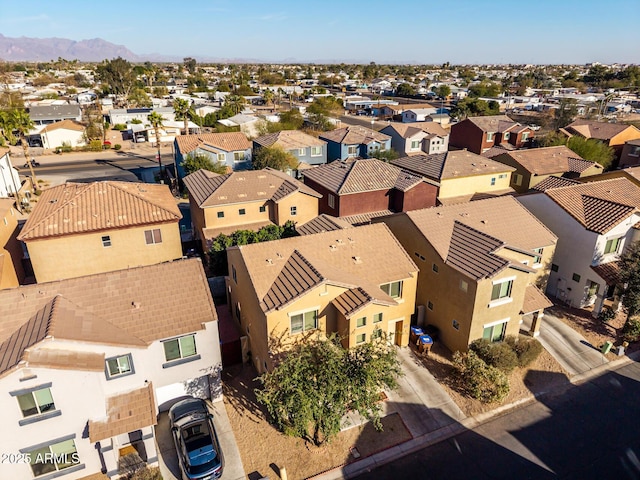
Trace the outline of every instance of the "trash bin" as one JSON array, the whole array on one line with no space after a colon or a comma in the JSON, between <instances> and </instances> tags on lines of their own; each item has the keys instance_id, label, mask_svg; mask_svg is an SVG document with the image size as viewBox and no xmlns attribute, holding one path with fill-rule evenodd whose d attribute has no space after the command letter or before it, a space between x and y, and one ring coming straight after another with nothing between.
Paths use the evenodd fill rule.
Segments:
<instances>
[{"instance_id":1,"label":"trash bin","mask_svg":"<svg viewBox=\"0 0 640 480\"><path fill-rule=\"evenodd\" d=\"M424 333L422 329L422 328L415 326L411 326L410 333L410 342L415 345L417 345L418 339Z\"/></svg>"},{"instance_id":2,"label":"trash bin","mask_svg":"<svg viewBox=\"0 0 640 480\"><path fill-rule=\"evenodd\" d=\"M433 339L428 335L421 335L418 340L418 350L422 353L429 353L431 348L433 344Z\"/></svg>"},{"instance_id":3,"label":"trash bin","mask_svg":"<svg viewBox=\"0 0 640 480\"><path fill-rule=\"evenodd\" d=\"M604 344L601 348L601 353L604 354L608 354L611 349L613 345L612 342L608 341L604 343Z\"/></svg>"}]
</instances>

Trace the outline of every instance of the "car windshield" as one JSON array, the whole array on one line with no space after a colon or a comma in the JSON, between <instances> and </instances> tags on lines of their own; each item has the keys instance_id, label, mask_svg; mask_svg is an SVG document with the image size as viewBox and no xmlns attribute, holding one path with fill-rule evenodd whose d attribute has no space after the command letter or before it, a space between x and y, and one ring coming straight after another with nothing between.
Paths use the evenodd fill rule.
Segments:
<instances>
[{"instance_id":1,"label":"car windshield","mask_svg":"<svg viewBox=\"0 0 640 480\"><path fill-rule=\"evenodd\" d=\"M220 465L220 461L213 443L213 437L207 422L204 418L201 422L191 423L182 428L182 435L188 459L187 469L190 475L195 475L200 474L217 469Z\"/></svg>"}]
</instances>

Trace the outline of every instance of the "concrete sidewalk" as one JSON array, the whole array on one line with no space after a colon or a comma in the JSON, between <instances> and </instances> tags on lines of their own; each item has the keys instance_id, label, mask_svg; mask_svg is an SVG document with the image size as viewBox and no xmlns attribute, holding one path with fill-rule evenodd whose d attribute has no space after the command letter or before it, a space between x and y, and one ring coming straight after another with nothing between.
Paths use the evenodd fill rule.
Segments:
<instances>
[{"instance_id":1,"label":"concrete sidewalk","mask_svg":"<svg viewBox=\"0 0 640 480\"><path fill-rule=\"evenodd\" d=\"M553 315L545 313L540 329L540 335L538 339L543 346L560 364L564 368L568 371L571 376L582 374L609 362L606 357L600 353L596 346L592 346L577 332L567 325L560 319ZM523 321L523 327L529 329L528 320Z\"/></svg>"}]
</instances>

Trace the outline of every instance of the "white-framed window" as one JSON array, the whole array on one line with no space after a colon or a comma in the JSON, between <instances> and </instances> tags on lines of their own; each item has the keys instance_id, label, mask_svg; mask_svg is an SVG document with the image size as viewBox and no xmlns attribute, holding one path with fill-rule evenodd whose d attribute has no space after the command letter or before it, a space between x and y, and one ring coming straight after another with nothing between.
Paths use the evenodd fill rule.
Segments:
<instances>
[{"instance_id":1,"label":"white-framed window","mask_svg":"<svg viewBox=\"0 0 640 480\"><path fill-rule=\"evenodd\" d=\"M298 153L299 156L304 156L306 152L306 149L304 148L299 148L297 153Z\"/></svg>"},{"instance_id":2,"label":"white-framed window","mask_svg":"<svg viewBox=\"0 0 640 480\"><path fill-rule=\"evenodd\" d=\"M161 230L159 229L153 229L151 230L146 230L144 231L145 237L145 241L147 245L158 244L162 243L162 237Z\"/></svg>"},{"instance_id":3,"label":"white-framed window","mask_svg":"<svg viewBox=\"0 0 640 480\"><path fill-rule=\"evenodd\" d=\"M605 245L604 254L609 254L618 253L624 237L617 237L619 238L615 238L607 240Z\"/></svg>"},{"instance_id":4,"label":"white-framed window","mask_svg":"<svg viewBox=\"0 0 640 480\"><path fill-rule=\"evenodd\" d=\"M240 162L245 160L245 153L242 151L237 151L235 152L234 153L234 162Z\"/></svg>"},{"instance_id":5,"label":"white-framed window","mask_svg":"<svg viewBox=\"0 0 640 480\"><path fill-rule=\"evenodd\" d=\"M290 209L290 215L292 216L296 216L297 214L297 207L295 206L291 206Z\"/></svg>"},{"instance_id":6,"label":"white-framed window","mask_svg":"<svg viewBox=\"0 0 640 480\"><path fill-rule=\"evenodd\" d=\"M328 194L328 207L334 209L335 207L335 196L332 194Z\"/></svg>"},{"instance_id":7,"label":"white-framed window","mask_svg":"<svg viewBox=\"0 0 640 480\"><path fill-rule=\"evenodd\" d=\"M217 156L218 161L221 162L225 162L226 160L226 154L224 153L218 153Z\"/></svg>"},{"instance_id":8,"label":"white-framed window","mask_svg":"<svg viewBox=\"0 0 640 480\"><path fill-rule=\"evenodd\" d=\"M194 334L190 334L163 342L166 362L169 362L186 358L197 355L196 343Z\"/></svg>"},{"instance_id":9,"label":"white-framed window","mask_svg":"<svg viewBox=\"0 0 640 480\"><path fill-rule=\"evenodd\" d=\"M131 354L126 354L119 356L105 359L107 378L109 379L117 377L129 375L134 373L132 361Z\"/></svg>"},{"instance_id":10,"label":"white-framed window","mask_svg":"<svg viewBox=\"0 0 640 480\"><path fill-rule=\"evenodd\" d=\"M266 212L266 207L267 206L263 205L259 207L259 212L262 213Z\"/></svg>"},{"instance_id":11,"label":"white-framed window","mask_svg":"<svg viewBox=\"0 0 640 480\"><path fill-rule=\"evenodd\" d=\"M366 316L365 317L361 317L356 320L356 327L358 328L366 326L367 321Z\"/></svg>"},{"instance_id":12,"label":"white-framed window","mask_svg":"<svg viewBox=\"0 0 640 480\"><path fill-rule=\"evenodd\" d=\"M112 245L110 235L104 235L106 236L102 236L101 239L103 247L111 247Z\"/></svg>"},{"instance_id":13,"label":"white-framed window","mask_svg":"<svg viewBox=\"0 0 640 480\"><path fill-rule=\"evenodd\" d=\"M358 146L348 146L347 151L348 155L353 156L357 155L358 153Z\"/></svg>"},{"instance_id":14,"label":"white-framed window","mask_svg":"<svg viewBox=\"0 0 640 480\"><path fill-rule=\"evenodd\" d=\"M403 281L396 281L380 285L381 290L391 297L394 298L400 298L402 295L402 291Z\"/></svg>"},{"instance_id":15,"label":"white-framed window","mask_svg":"<svg viewBox=\"0 0 640 480\"><path fill-rule=\"evenodd\" d=\"M501 341L505 338L506 327L509 320L507 317L507 319L503 319L483 326L483 339L489 340L491 342L496 342Z\"/></svg>"},{"instance_id":16,"label":"white-framed window","mask_svg":"<svg viewBox=\"0 0 640 480\"><path fill-rule=\"evenodd\" d=\"M29 450L23 453L28 454L29 463L35 478L47 474L59 471L80 464L80 462L74 439L72 438L55 442ZM57 476L58 474L52 475Z\"/></svg>"},{"instance_id":17,"label":"white-framed window","mask_svg":"<svg viewBox=\"0 0 640 480\"><path fill-rule=\"evenodd\" d=\"M420 143L422 143L418 140L412 140L411 143L411 147L410 145L411 150L415 150L420 148Z\"/></svg>"},{"instance_id":18,"label":"white-framed window","mask_svg":"<svg viewBox=\"0 0 640 480\"><path fill-rule=\"evenodd\" d=\"M365 342L366 340L366 333L362 333L357 335L356 336L356 344L361 344Z\"/></svg>"},{"instance_id":19,"label":"white-framed window","mask_svg":"<svg viewBox=\"0 0 640 480\"><path fill-rule=\"evenodd\" d=\"M511 293L513 284L513 278L505 279L493 283L491 298L491 302L502 300L511 297Z\"/></svg>"},{"instance_id":20,"label":"white-framed window","mask_svg":"<svg viewBox=\"0 0 640 480\"><path fill-rule=\"evenodd\" d=\"M493 186L497 185L496 184L496 177L491 177L490 185Z\"/></svg>"},{"instance_id":21,"label":"white-framed window","mask_svg":"<svg viewBox=\"0 0 640 480\"><path fill-rule=\"evenodd\" d=\"M522 136L522 140L523 142L525 141L529 138L530 132L523 132Z\"/></svg>"},{"instance_id":22,"label":"white-framed window","mask_svg":"<svg viewBox=\"0 0 640 480\"><path fill-rule=\"evenodd\" d=\"M509 140L510 136L510 132L505 132L504 134L504 138L505 140Z\"/></svg>"},{"instance_id":23,"label":"white-framed window","mask_svg":"<svg viewBox=\"0 0 640 480\"><path fill-rule=\"evenodd\" d=\"M44 387L46 388L41 388L21 394L16 397L24 418L28 417L45 414L44 413L56 410L55 404L52 396L50 387Z\"/></svg>"},{"instance_id":24,"label":"white-framed window","mask_svg":"<svg viewBox=\"0 0 640 480\"><path fill-rule=\"evenodd\" d=\"M217 218L224 218L224 211L218 211L217 214Z\"/></svg>"},{"instance_id":25,"label":"white-framed window","mask_svg":"<svg viewBox=\"0 0 640 480\"><path fill-rule=\"evenodd\" d=\"M513 181L514 185L519 186L521 186L522 185L523 175L519 174L515 173L517 174L513 174Z\"/></svg>"},{"instance_id":26,"label":"white-framed window","mask_svg":"<svg viewBox=\"0 0 640 480\"><path fill-rule=\"evenodd\" d=\"M383 313L381 312L373 315L373 319L372 322L375 323L373 324L382 322L383 318Z\"/></svg>"},{"instance_id":27,"label":"white-framed window","mask_svg":"<svg viewBox=\"0 0 640 480\"><path fill-rule=\"evenodd\" d=\"M296 334L301 333L307 331L314 330L318 328L318 308L306 311L293 314L290 314L290 334Z\"/></svg>"},{"instance_id":28,"label":"white-framed window","mask_svg":"<svg viewBox=\"0 0 640 480\"><path fill-rule=\"evenodd\" d=\"M536 254L536 255L533 262L535 266L541 264L542 260L543 248L538 248L534 249L534 251Z\"/></svg>"},{"instance_id":29,"label":"white-framed window","mask_svg":"<svg viewBox=\"0 0 640 480\"><path fill-rule=\"evenodd\" d=\"M486 137L486 142L493 141L494 133L495 132L487 132Z\"/></svg>"},{"instance_id":30,"label":"white-framed window","mask_svg":"<svg viewBox=\"0 0 640 480\"><path fill-rule=\"evenodd\" d=\"M320 146L312 146L311 149L311 156L313 157L322 156L322 147Z\"/></svg>"}]
</instances>

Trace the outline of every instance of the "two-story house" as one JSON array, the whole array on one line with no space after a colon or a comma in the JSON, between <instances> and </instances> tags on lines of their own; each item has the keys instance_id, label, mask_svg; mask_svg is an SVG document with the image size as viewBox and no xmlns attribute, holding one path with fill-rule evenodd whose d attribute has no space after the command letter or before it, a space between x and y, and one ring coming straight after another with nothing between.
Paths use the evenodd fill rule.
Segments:
<instances>
[{"instance_id":1,"label":"two-story house","mask_svg":"<svg viewBox=\"0 0 640 480\"><path fill-rule=\"evenodd\" d=\"M3 432L0 447L13 461L0 462L0 478L49 480L60 477L71 480L83 478L106 478L118 476L118 459L130 453L136 453L150 465L159 463L154 430L159 411L167 410L177 399L186 396L219 399L221 390L220 378L221 360L216 312L200 259L188 259L0 291L0 392L0 406L3 412Z\"/></svg>"},{"instance_id":2,"label":"two-story house","mask_svg":"<svg viewBox=\"0 0 640 480\"><path fill-rule=\"evenodd\" d=\"M14 206L14 200L7 198L0 198L0 289L8 288L17 286L23 282L25 275L22 263L23 253L21 245L17 239L18 231L18 213Z\"/></svg>"},{"instance_id":3,"label":"two-story house","mask_svg":"<svg viewBox=\"0 0 640 480\"><path fill-rule=\"evenodd\" d=\"M290 220L298 224L304 224L318 215L318 199L322 196L301 182L278 170L267 168L262 170L252 170L221 175L205 170L199 170L185 177L184 181L189 191L190 209L195 239L200 241L204 252L209 250L211 240L221 234L229 234L237 230L258 230L262 227L273 224L283 225Z\"/></svg>"},{"instance_id":4,"label":"two-story house","mask_svg":"<svg viewBox=\"0 0 640 480\"><path fill-rule=\"evenodd\" d=\"M369 223L370 218L398 212L435 206L437 187L430 181L386 162L376 159L351 159L344 161L337 161L304 171L304 183L322 195L319 201L319 212L341 218L350 223L356 224Z\"/></svg>"},{"instance_id":5,"label":"two-story house","mask_svg":"<svg viewBox=\"0 0 640 480\"><path fill-rule=\"evenodd\" d=\"M178 223L182 215L168 187L163 185L110 181L101 181L89 183L67 183L44 190L17 238L26 244L37 283L165 262L183 257Z\"/></svg>"},{"instance_id":6,"label":"two-story house","mask_svg":"<svg viewBox=\"0 0 640 480\"><path fill-rule=\"evenodd\" d=\"M319 139L313 136L297 130L284 130L282 131L261 136L253 140L253 155L256 155L259 149L263 147L279 147L286 151L291 153L297 158L298 162L310 165L321 165L327 163L327 142Z\"/></svg>"},{"instance_id":7,"label":"two-story house","mask_svg":"<svg viewBox=\"0 0 640 480\"><path fill-rule=\"evenodd\" d=\"M433 122L420 122L411 124L401 123L392 123L380 130L380 132L390 136L392 148L402 156L422 153L431 154L445 153L448 149L449 139L449 132L443 128L440 124Z\"/></svg>"},{"instance_id":8,"label":"two-story house","mask_svg":"<svg viewBox=\"0 0 640 480\"><path fill-rule=\"evenodd\" d=\"M391 149L391 137L387 135L365 127L357 126L348 126L346 127L322 133L319 138L327 142L327 160L331 162L338 159L343 160L356 157L369 158L377 152Z\"/></svg>"},{"instance_id":9,"label":"two-story house","mask_svg":"<svg viewBox=\"0 0 640 480\"><path fill-rule=\"evenodd\" d=\"M554 186L543 191L518 197L519 201L539 218L559 238L546 293L576 307L593 306L593 314L597 316L606 300L618 304L620 291L616 274L619 256L626 246L639 240L640 234L636 226L640 220L640 187L626 178L616 178L609 180Z\"/></svg>"},{"instance_id":10,"label":"two-story house","mask_svg":"<svg viewBox=\"0 0 640 480\"><path fill-rule=\"evenodd\" d=\"M544 289L557 238L512 196L500 197L403 213L381 219L387 224L419 268L416 302L419 312L425 312L423 322L439 328L441 341L452 351L465 351L473 340L483 338L493 341L502 341L506 335L518 335L523 314L534 315L531 332L535 336L538 332L543 309L551 305L539 288Z\"/></svg>"},{"instance_id":11,"label":"two-story house","mask_svg":"<svg viewBox=\"0 0 640 480\"><path fill-rule=\"evenodd\" d=\"M619 168L624 168L635 167L640 165L640 139L635 139L633 140L626 141L622 149L619 162Z\"/></svg>"},{"instance_id":12,"label":"two-story house","mask_svg":"<svg viewBox=\"0 0 640 480\"><path fill-rule=\"evenodd\" d=\"M274 365L273 356L306 334L338 334L346 348L377 339L385 332L389 341L400 346L407 346L410 318L413 313L417 275L417 267L384 224L375 224L229 248L227 252L230 275L226 279L228 301L233 317L247 337L252 360L258 372L270 371Z\"/></svg>"},{"instance_id":13,"label":"two-story house","mask_svg":"<svg viewBox=\"0 0 640 480\"><path fill-rule=\"evenodd\" d=\"M72 120L78 122L82 121L82 114L80 104L64 104L62 105L52 105L32 106L28 108L29 115L34 125L46 125L65 120Z\"/></svg>"},{"instance_id":14,"label":"two-story house","mask_svg":"<svg viewBox=\"0 0 640 480\"><path fill-rule=\"evenodd\" d=\"M481 156L466 150L458 150L439 154L407 156L393 160L389 163L403 169L424 177L432 181L437 187L437 200L439 204L459 203L481 198L511 194L515 191L509 187L513 168L506 165Z\"/></svg>"},{"instance_id":15,"label":"two-story house","mask_svg":"<svg viewBox=\"0 0 640 480\"><path fill-rule=\"evenodd\" d=\"M465 148L479 155L495 146L508 143L517 148L523 147L529 144L534 137L534 132L530 127L521 125L505 115L470 117L451 126L450 145L461 149Z\"/></svg>"},{"instance_id":16,"label":"two-story house","mask_svg":"<svg viewBox=\"0 0 640 480\"><path fill-rule=\"evenodd\" d=\"M10 148L0 147L0 198L5 198L11 196L20 191L21 183L18 170L13 167L10 157Z\"/></svg>"},{"instance_id":17,"label":"two-story house","mask_svg":"<svg viewBox=\"0 0 640 480\"><path fill-rule=\"evenodd\" d=\"M177 136L174 143L175 149L175 161L177 166L179 178L184 178L185 174L184 168L181 165L187 156L192 155L202 155L207 157L214 163L223 163L230 170L243 170L250 169L252 156L251 143L243 132L225 132L223 133L205 133L194 135L183 135Z\"/></svg>"},{"instance_id":18,"label":"two-story house","mask_svg":"<svg viewBox=\"0 0 640 480\"><path fill-rule=\"evenodd\" d=\"M507 151L493 157L494 161L516 168L511 177L511 187L519 193L523 193L534 187L545 179L551 176L574 178L584 177L602 173L603 167L596 162L585 160L564 145L531 149Z\"/></svg>"},{"instance_id":19,"label":"two-story house","mask_svg":"<svg viewBox=\"0 0 640 480\"><path fill-rule=\"evenodd\" d=\"M595 139L603 142L614 149L616 157L619 159L624 145L626 141L640 139L640 129L632 125L621 123L611 123L582 119L578 119L565 127L563 131L569 135L577 135L587 139Z\"/></svg>"}]
</instances>

